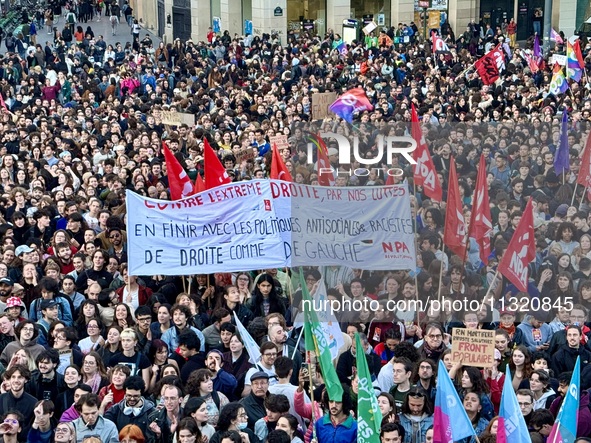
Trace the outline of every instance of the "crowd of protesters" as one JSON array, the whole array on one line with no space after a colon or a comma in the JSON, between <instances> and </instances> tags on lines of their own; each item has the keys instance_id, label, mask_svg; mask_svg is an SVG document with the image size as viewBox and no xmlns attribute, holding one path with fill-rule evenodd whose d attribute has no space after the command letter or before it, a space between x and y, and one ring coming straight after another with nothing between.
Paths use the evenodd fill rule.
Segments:
<instances>
[{"instance_id":1,"label":"crowd of protesters","mask_svg":"<svg viewBox=\"0 0 591 443\"><path fill-rule=\"evenodd\" d=\"M44 46L29 33L5 38L8 51L0 56L0 90L4 103L0 112L0 330L1 356L0 433L5 443L28 442L224 443L356 441L358 386L354 333L360 333L383 418L381 442L423 443L432 441L437 364L443 360L482 443L495 441L504 370L508 364L521 410L535 442L545 441L564 397L577 356L581 356L582 370L578 436L591 438L591 415L587 390L591 387L591 230L586 189L574 187L591 118L590 47L584 40L585 75L563 95L550 95L551 53L563 51L562 45L545 54L546 64L532 73L521 51L530 51L534 42L516 43L513 22L494 30L472 22L457 40L447 22L441 32L450 50L433 55L430 43L401 23L349 44L343 52L339 33L245 36L208 33L204 40L155 45L132 18L127 21L132 41L109 45L86 24L103 8L100 3L53 4L37 24L64 16L63 30L50 21L52 38ZM271 160L270 136L285 134L289 144L280 153L297 183L319 184L314 162L308 160L308 134L325 130L359 137L362 156L375 157L377 135L408 134L411 102L418 108L423 134L445 192L452 157L458 168L465 218L469 221L479 156L485 155L493 221L492 254L484 267L473 241L466 258L447 253L442 242L445 203L429 200L418 187L412 199L418 249L416 270L371 272L342 266L174 277L128 275L125 215L125 190L162 199L170 199L162 145L168 145L193 181L203 170L203 140L207 137L234 181L269 177ZM477 310L434 309L351 313L340 323L345 343L334 365L345 391L341 402L328 399L318 365L306 363L295 315L301 296L299 271L311 291L322 277L331 298L390 300L416 299L485 300ZM530 198L535 204L536 259L529 268L529 292L519 293L495 271ZM450 335L453 327L495 329L495 364L482 370L450 360ZM341 92L360 86L375 107L348 125L334 117L314 122L311 97L318 92ZM413 170L399 157L359 178L352 173L360 164L339 165L336 145L327 144L337 186L375 186L385 184L384 167L404 170L394 181L412 184ZM471 68L477 57L509 40L501 79L487 87ZM556 175L553 160L560 143L561 114L569 114L570 172ZM233 319L235 314L260 346L261 360L253 365ZM170 109L195 115L195 125L163 125L161 112ZM109 14L132 16L131 6L111 5Z\"/></svg>"}]
</instances>

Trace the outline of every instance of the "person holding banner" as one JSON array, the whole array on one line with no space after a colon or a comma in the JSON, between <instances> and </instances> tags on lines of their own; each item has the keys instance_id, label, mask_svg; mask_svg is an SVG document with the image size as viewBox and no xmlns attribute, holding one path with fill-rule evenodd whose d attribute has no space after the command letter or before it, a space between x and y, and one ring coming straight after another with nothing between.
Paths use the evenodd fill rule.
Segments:
<instances>
[{"instance_id":1,"label":"person holding banner","mask_svg":"<svg viewBox=\"0 0 591 443\"><path fill-rule=\"evenodd\" d=\"M285 317L288 312L284 301L280 295L277 292L276 284L274 278L268 274L261 274L261 275L255 286L249 306L249 309L253 312L255 316L265 316L271 313L277 313L282 315Z\"/></svg>"}]
</instances>

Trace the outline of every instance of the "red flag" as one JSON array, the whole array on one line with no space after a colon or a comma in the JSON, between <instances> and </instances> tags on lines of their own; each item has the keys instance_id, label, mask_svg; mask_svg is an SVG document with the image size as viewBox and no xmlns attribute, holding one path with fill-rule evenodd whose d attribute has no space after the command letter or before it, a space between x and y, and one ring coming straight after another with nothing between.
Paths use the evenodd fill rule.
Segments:
<instances>
[{"instance_id":1,"label":"red flag","mask_svg":"<svg viewBox=\"0 0 591 443\"><path fill-rule=\"evenodd\" d=\"M205 187L206 190L214 188L221 185L231 183L231 180L216 154L209 144L206 138L204 138L204 149Z\"/></svg>"},{"instance_id":2,"label":"red flag","mask_svg":"<svg viewBox=\"0 0 591 443\"><path fill-rule=\"evenodd\" d=\"M196 194L202 192L206 190L204 181L203 180L201 176L201 174L197 173L197 175L193 188L193 193Z\"/></svg>"},{"instance_id":3,"label":"red flag","mask_svg":"<svg viewBox=\"0 0 591 443\"><path fill-rule=\"evenodd\" d=\"M573 46L573 50L578 62L581 69L585 69L585 64L583 58L580 45L580 40L576 40L574 44L571 46Z\"/></svg>"},{"instance_id":4,"label":"red flag","mask_svg":"<svg viewBox=\"0 0 591 443\"><path fill-rule=\"evenodd\" d=\"M4 100L2 94L0 94L0 105L3 109L8 110Z\"/></svg>"},{"instance_id":5,"label":"red flag","mask_svg":"<svg viewBox=\"0 0 591 443\"><path fill-rule=\"evenodd\" d=\"M577 177L577 183L583 186L587 187L591 185L591 134L587 138L586 144L584 149L578 176Z\"/></svg>"},{"instance_id":6,"label":"red flag","mask_svg":"<svg viewBox=\"0 0 591 443\"><path fill-rule=\"evenodd\" d=\"M522 217L503 256L498 268L499 272L512 282L520 291L527 292L528 278L528 264L533 261L536 255L536 246L534 232L533 213L532 198L528 202Z\"/></svg>"},{"instance_id":7,"label":"red flag","mask_svg":"<svg viewBox=\"0 0 591 443\"><path fill-rule=\"evenodd\" d=\"M317 165L318 181L320 186L335 186L335 180L333 170L328 157L328 149L322 138L319 135L315 137L318 144L317 149Z\"/></svg>"},{"instance_id":8,"label":"red flag","mask_svg":"<svg viewBox=\"0 0 591 443\"><path fill-rule=\"evenodd\" d=\"M539 70L539 67L536 61L533 57L526 53L522 53L523 56L527 62L529 67L533 74ZM557 62L556 65L558 65L559 66Z\"/></svg>"},{"instance_id":9,"label":"red flag","mask_svg":"<svg viewBox=\"0 0 591 443\"><path fill-rule=\"evenodd\" d=\"M292 182L293 180L291 175L288 169L285 164L281 158L277 147L275 142L272 147L272 157L270 178Z\"/></svg>"},{"instance_id":10,"label":"red flag","mask_svg":"<svg viewBox=\"0 0 591 443\"><path fill-rule=\"evenodd\" d=\"M411 106L411 133L413 138L417 144L417 148L413 153L413 158L417 163L413 169L413 175L416 186L422 186L425 195L437 201L442 201L442 188L433 162L429 151L426 145L422 141L422 135L416 110L413 103Z\"/></svg>"},{"instance_id":11,"label":"red flag","mask_svg":"<svg viewBox=\"0 0 591 443\"><path fill-rule=\"evenodd\" d=\"M487 178L485 156L481 155L473 201L472 216L472 220L470 226L470 236L474 238L479 245L481 261L486 265L488 264L488 258L490 254L490 236L492 232L492 219L490 209L488 190L486 176Z\"/></svg>"},{"instance_id":12,"label":"red flag","mask_svg":"<svg viewBox=\"0 0 591 443\"><path fill-rule=\"evenodd\" d=\"M475 65L474 65L484 84L487 85L493 84L499 77L499 68L492 52L492 51L476 61Z\"/></svg>"},{"instance_id":13,"label":"red flag","mask_svg":"<svg viewBox=\"0 0 591 443\"><path fill-rule=\"evenodd\" d=\"M193 187L191 181L183 168L176 158L169 149L165 143L163 143L163 149L166 165L171 198L173 200L178 200L193 194Z\"/></svg>"},{"instance_id":14,"label":"red flag","mask_svg":"<svg viewBox=\"0 0 591 443\"><path fill-rule=\"evenodd\" d=\"M467 241L466 236L466 226L462 210L462 203L459 191L459 184L456 171L455 161L452 155L450 159L450 168L448 184L448 189L446 213L445 220L444 237L443 241L453 253L464 259Z\"/></svg>"}]
</instances>

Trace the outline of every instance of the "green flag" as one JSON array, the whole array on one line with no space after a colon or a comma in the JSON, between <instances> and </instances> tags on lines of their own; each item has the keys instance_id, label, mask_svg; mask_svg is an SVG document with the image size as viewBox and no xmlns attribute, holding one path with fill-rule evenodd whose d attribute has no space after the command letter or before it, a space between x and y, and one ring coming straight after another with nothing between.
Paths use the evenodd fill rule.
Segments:
<instances>
[{"instance_id":1,"label":"green flag","mask_svg":"<svg viewBox=\"0 0 591 443\"><path fill-rule=\"evenodd\" d=\"M358 381L358 398L357 409L358 431L357 443L380 443L380 431L382 420L382 416L372 384L371 377L367 362L365 353L358 333L355 333L356 347L356 361Z\"/></svg>"},{"instance_id":2,"label":"green flag","mask_svg":"<svg viewBox=\"0 0 591 443\"><path fill-rule=\"evenodd\" d=\"M343 388L337 376L335 367L332 362L331 352L328 346L328 342L325 336L313 307L311 299L302 272L300 272L300 281L302 292L305 334L305 343L307 351L314 351L317 357L322 373L329 399L333 401L342 401Z\"/></svg>"}]
</instances>

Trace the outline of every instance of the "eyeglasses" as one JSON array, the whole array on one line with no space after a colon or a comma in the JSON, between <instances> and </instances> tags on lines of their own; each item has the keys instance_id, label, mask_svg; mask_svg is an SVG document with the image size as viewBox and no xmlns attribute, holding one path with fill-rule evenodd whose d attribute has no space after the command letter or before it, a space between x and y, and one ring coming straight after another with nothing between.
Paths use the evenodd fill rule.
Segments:
<instances>
[{"instance_id":1,"label":"eyeglasses","mask_svg":"<svg viewBox=\"0 0 591 443\"><path fill-rule=\"evenodd\" d=\"M54 431L57 433L63 433L70 432L70 429L66 427L59 427Z\"/></svg>"},{"instance_id":2,"label":"eyeglasses","mask_svg":"<svg viewBox=\"0 0 591 443\"><path fill-rule=\"evenodd\" d=\"M98 329L98 326L93 325L89 325L88 324L87 329Z\"/></svg>"},{"instance_id":3,"label":"eyeglasses","mask_svg":"<svg viewBox=\"0 0 591 443\"><path fill-rule=\"evenodd\" d=\"M122 236L119 234L114 234L110 236L109 235L109 239L112 239L119 238Z\"/></svg>"},{"instance_id":4,"label":"eyeglasses","mask_svg":"<svg viewBox=\"0 0 591 443\"><path fill-rule=\"evenodd\" d=\"M428 334L427 336L432 339L442 339L442 335L440 334Z\"/></svg>"},{"instance_id":5,"label":"eyeglasses","mask_svg":"<svg viewBox=\"0 0 591 443\"><path fill-rule=\"evenodd\" d=\"M140 322L149 322L151 321L151 317L146 317L144 318L137 318L137 321Z\"/></svg>"},{"instance_id":6,"label":"eyeglasses","mask_svg":"<svg viewBox=\"0 0 591 443\"><path fill-rule=\"evenodd\" d=\"M263 354L263 356L268 357L277 357L277 353L267 353Z\"/></svg>"},{"instance_id":7,"label":"eyeglasses","mask_svg":"<svg viewBox=\"0 0 591 443\"><path fill-rule=\"evenodd\" d=\"M125 397L129 399L137 399L141 398L141 395L132 395L126 394Z\"/></svg>"}]
</instances>

